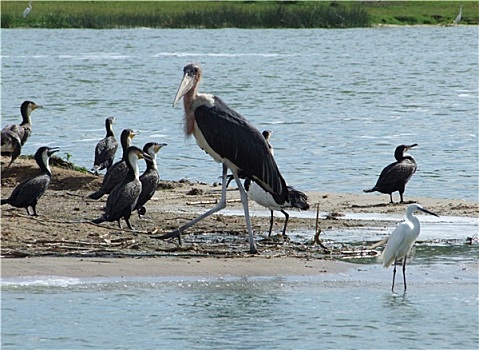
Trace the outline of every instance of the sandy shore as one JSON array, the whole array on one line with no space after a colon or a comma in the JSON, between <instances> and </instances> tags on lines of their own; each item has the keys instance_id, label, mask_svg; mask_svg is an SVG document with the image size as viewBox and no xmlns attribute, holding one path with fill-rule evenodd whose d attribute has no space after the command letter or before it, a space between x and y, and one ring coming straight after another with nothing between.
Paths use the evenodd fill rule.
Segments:
<instances>
[{"instance_id":1,"label":"sandy shore","mask_svg":"<svg viewBox=\"0 0 479 350\"><path fill-rule=\"evenodd\" d=\"M285 240L280 236L285 220L281 212L276 215L272 238L268 238L269 212L252 202L250 207L256 244L260 255L252 257L248 251L247 234L238 191L228 190L228 208L202 221L185 232L183 236L183 245L179 247L177 239L160 240L155 237L177 228L216 204L220 196L220 185L184 181L163 181L152 200L147 205L147 214L140 220L134 212L131 220L137 232L118 228L117 223L92 224L91 220L100 216L106 201L106 196L98 201L90 200L87 196L101 186L102 177L52 166L53 178L49 189L37 205L38 217L27 216L25 210L5 205L1 207L1 264L3 277L46 275L81 277L94 276L248 276L305 275L335 272L349 268L349 264L333 261L351 253L376 255L381 250L368 252L368 247L350 247L332 242L321 245L321 236L315 241L315 232L358 227L374 227L393 228L404 214L407 204L389 204L389 196L378 194L344 194L308 192L311 210L303 212L289 211L288 232L299 230L312 233L310 239L300 242ZM418 198L407 192L405 199L417 202L441 216L460 216L477 218L479 214L479 203L457 199ZM33 160L19 158L10 169L2 172L1 198L7 198L18 182L39 172ZM392 220L360 220L345 218L350 213L394 216ZM318 204L320 215L316 216Z\"/></svg>"},{"instance_id":2,"label":"sandy shore","mask_svg":"<svg viewBox=\"0 0 479 350\"><path fill-rule=\"evenodd\" d=\"M92 277L223 277L232 276L237 277L260 276L307 276L325 274L337 274L351 268L351 264L337 261L313 259L308 260L285 257L276 258L258 257L228 259L222 258L144 258L140 259L132 258L103 258L35 257L20 259L1 259L1 266L2 278L37 276Z\"/></svg>"}]
</instances>

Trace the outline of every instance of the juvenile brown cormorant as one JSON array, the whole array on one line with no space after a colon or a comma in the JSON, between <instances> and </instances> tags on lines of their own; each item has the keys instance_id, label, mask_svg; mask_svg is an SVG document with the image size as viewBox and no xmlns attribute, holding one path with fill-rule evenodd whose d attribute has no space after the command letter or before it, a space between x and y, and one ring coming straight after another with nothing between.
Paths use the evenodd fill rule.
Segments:
<instances>
[{"instance_id":1,"label":"juvenile brown cormorant","mask_svg":"<svg viewBox=\"0 0 479 350\"><path fill-rule=\"evenodd\" d=\"M275 210L282 212L285 217L285 221L282 233L283 236L286 236L286 231L289 215L284 209L291 208L295 208L303 210L308 210L310 206L307 202L308 198L306 194L300 191L296 190L292 186L287 186L288 194L287 200L281 204L277 203L273 196L256 183L249 178L247 178L244 183L244 187L250 198L260 205L270 210L270 219L269 236L271 236L274 220L274 216L273 214ZM262 134L267 142L271 154L274 154L274 150L269 141L273 132L265 130Z\"/></svg>"},{"instance_id":2,"label":"juvenile brown cormorant","mask_svg":"<svg viewBox=\"0 0 479 350\"><path fill-rule=\"evenodd\" d=\"M1 133L1 151L2 155L11 156L11 160L7 168L8 168L21 153L22 146L24 145L31 134L32 130L32 125L30 115L32 111L38 108L43 108L42 106L38 105L31 101L24 101L20 107L22 118L21 124L11 124L4 127Z\"/></svg>"},{"instance_id":3,"label":"juvenile brown cormorant","mask_svg":"<svg viewBox=\"0 0 479 350\"><path fill-rule=\"evenodd\" d=\"M1 205L8 204L18 208L25 208L28 215L37 216L36 207L38 201L47 189L50 183L52 174L49 165L49 159L51 155L59 150L59 148L40 147L35 154L35 159L40 169L40 174L32 178L26 180L22 182L14 189L9 198L1 200ZM28 207L32 207L33 213L31 214Z\"/></svg>"},{"instance_id":4,"label":"juvenile brown cormorant","mask_svg":"<svg viewBox=\"0 0 479 350\"><path fill-rule=\"evenodd\" d=\"M100 199L103 195L108 194L119 184L122 182L128 170L126 163L127 150L130 145L132 139L137 133L131 129L126 129L122 131L121 138L121 143L123 152L121 160L114 163L108 170L105 175L100 189L97 191L89 195L89 198L94 199Z\"/></svg>"},{"instance_id":5,"label":"juvenile brown cormorant","mask_svg":"<svg viewBox=\"0 0 479 350\"><path fill-rule=\"evenodd\" d=\"M118 148L118 143L114 135L112 125L116 117L110 117L105 119L106 136L96 144L95 153L94 166L90 171L98 175L98 171L105 169L109 169L113 164L115 155Z\"/></svg>"},{"instance_id":6,"label":"juvenile brown cormorant","mask_svg":"<svg viewBox=\"0 0 479 350\"><path fill-rule=\"evenodd\" d=\"M120 219L123 218L131 230L134 230L129 221L131 214L135 207L142 188L142 185L139 179L139 172L137 163L138 159L149 158L149 156L136 146L131 146L126 150L125 162L128 170L122 182L111 191L106 202L105 213L100 217L91 222L98 224L105 221L111 222L116 221L118 222L120 229L121 227Z\"/></svg>"},{"instance_id":7,"label":"juvenile brown cormorant","mask_svg":"<svg viewBox=\"0 0 479 350\"><path fill-rule=\"evenodd\" d=\"M162 147L167 146L167 144L165 143L150 142L144 145L143 152L149 155L151 159L145 158L146 164L146 169L140 177L140 181L142 184L142 190L141 192L134 210L137 210L138 216L140 217L146 213L146 209L144 206L153 196L158 186L160 177L159 174L156 161L156 155Z\"/></svg>"},{"instance_id":8,"label":"juvenile brown cormorant","mask_svg":"<svg viewBox=\"0 0 479 350\"><path fill-rule=\"evenodd\" d=\"M222 189L221 198L217 206L170 233L166 234L162 238L180 237L182 232L201 220L226 207L226 196L227 172L230 168L236 181L240 194L245 216L246 224L249 236L250 253L257 253L254 240L249 213L247 195L239 178L249 177L272 195L278 203L282 204L287 200L288 194L286 184L281 174L264 138L258 130L241 115L229 107L218 97L210 94L198 93L198 88L202 75L202 68L196 64L187 64L183 70L183 78L174 100L173 106L183 97L185 116L185 132L187 136L194 135L199 147L209 154L216 161L222 163Z\"/></svg>"},{"instance_id":9,"label":"juvenile brown cormorant","mask_svg":"<svg viewBox=\"0 0 479 350\"><path fill-rule=\"evenodd\" d=\"M364 192L372 192L376 191L390 195L390 202L393 203L392 193L399 190L400 198L400 203L404 203L403 196L407 182L409 181L411 177L416 171L417 165L413 156L405 153L410 149L418 145L416 143L411 145L401 145L396 148L395 155L396 162L390 164L383 169L376 184L373 188L364 190Z\"/></svg>"}]
</instances>

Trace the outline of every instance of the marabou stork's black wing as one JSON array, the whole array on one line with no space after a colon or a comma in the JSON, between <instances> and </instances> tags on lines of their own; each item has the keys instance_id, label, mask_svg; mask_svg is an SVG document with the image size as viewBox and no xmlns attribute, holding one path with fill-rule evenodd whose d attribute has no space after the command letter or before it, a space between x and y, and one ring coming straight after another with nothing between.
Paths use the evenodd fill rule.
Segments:
<instances>
[{"instance_id":1,"label":"marabou stork's black wing","mask_svg":"<svg viewBox=\"0 0 479 350\"><path fill-rule=\"evenodd\" d=\"M264 189L272 194L279 203L284 203L287 199L288 193L286 183L281 175L274 159L262 134L241 115L227 106L221 99L215 96L214 99L214 106L210 107L203 105L196 108L195 113L195 119L198 127L202 133L209 146L218 154L223 158L227 159L239 168L239 174L243 177L249 177L253 179Z\"/></svg>"}]
</instances>

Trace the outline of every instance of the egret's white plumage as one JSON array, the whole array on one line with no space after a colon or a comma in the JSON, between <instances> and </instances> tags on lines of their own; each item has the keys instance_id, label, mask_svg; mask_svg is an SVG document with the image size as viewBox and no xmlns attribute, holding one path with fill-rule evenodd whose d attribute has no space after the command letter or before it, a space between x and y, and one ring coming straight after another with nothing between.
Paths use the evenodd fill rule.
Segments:
<instances>
[{"instance_id":1,"label":"egret's white plumage","mask_svg":"<svg viewBox=\"0 0 479 350\"><path fill-rule=\"evenodd\" d=\"M461 4L460 9L458 16L457 16L454 21L454 25L458 25L462 18L462 12L463 4L462 6Z\"/></svg>"},{"instance_id":2,"label":"egret's white plumage","mask_svg":"<svg viewBox=\"0 0 479 350\"><path fill-rule=\"evenodd\" d=\"M32 10L32 3L30 0L29 5L26 9L25 7L25 10L23 12L23 18L25 18L29 15Z\"/></svg>"},{"instance_id":3,"label":"egret's white plumage","mask_svg":"<svg viewBox=\"0 0 479 350\"><path fill-rule=\"evenodd\" d=\"M406 290L406 284L405 267L408 254L420 233L420 223L417 217L412 214L417 210L436 216L438 215L425 209L420 204L411 204L406 210L406 220L398 224L398 225L391 234L382 255L383 263L384 267L388 268L393 262L394 264L392 291L394 291L394 280L395 278L397 261L403 259L403 268L404 290Z\"/></svg>"}]
</instances>

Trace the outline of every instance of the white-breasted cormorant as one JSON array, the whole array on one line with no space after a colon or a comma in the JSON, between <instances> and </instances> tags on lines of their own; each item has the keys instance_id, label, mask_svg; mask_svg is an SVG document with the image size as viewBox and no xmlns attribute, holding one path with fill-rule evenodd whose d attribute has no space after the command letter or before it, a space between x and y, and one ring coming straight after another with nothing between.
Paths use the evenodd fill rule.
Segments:
<instances>
[{"instance_id":1,"label":"white-breasted cormorant","mask_svg":"<svg viewBox=\"0 0 479 350\"><path fill-rule=\"evenodd\" d=\"M285 217L285 221L282 233L283 236L286 236L286 231L289 215L284 209L291 208L296 208L302 210L308 210L310 206L307 202L308 198L306 194L297 190L290 186L287 186L288 192L288 199L282 204L277 203L271 194L263 189L255 182L248 178L244 181L244 187L250 198L260 205L270 210L270 219L269 236L271 236L274 220L274 216L273 214L275 210L282 212ZM262 132L262 134L268 144L271 154L274 154L274 149L270 143L271 131L266 130Z\"/></svg>"},{"instance_id":2,"label":"white-breasted cormorant","mask_svg":"<svg viewBox=\"0 0 479 350\"><path fill-rule=\"evenodd\" d=\"M28 215L37 216L36 207L38 201L47 189L51 181L52 174L49 165L49 159L51 155L59 150L59 148L40 147L35 154L35 159L40 169L40 174L32 178L26 180L22 182L14 189L9 198L1 200L1 205L8 204L18 208L25 208ZM33 213L30 214L29 207L32 207Z\"/></svg>"},{"instance_id":3,"label":"white-breasted cormorant","mask_svg":"<svg viewBox=\"0 0 479 350\"><path fill-rule=\"evenodd\" d=\"M32 131L32 125L30 115L32 111L38 108L43 108L42 106L38 105L31 101L24 101L20 107L22 121L19 125L15 124L11 124L4 127L1 132L1 155L8 155L12 158L7 168L14 162L14 160L20 156L22 147L30 136Z\"/></svg>"},{"instance_id":4,"label":"white-breasted cormorant","mask_svg":"<svg viewBox=\"0 0 479 350\"><path fill-rule=\"evenodd\" d=\"M187 64L183 70L183 78L174 100L173 106L183 97L185 116L185 132L187 136L194 135L198 145L216 161L222 163L222 189L221 198L217 206L170 233L164 235L160 238L180 237L181 233L199 221L226 207L226 182L228 168L232 171L239 190L244 211L247 229L249 235L250 253L257 253L254 240L248 206L248 198L240 179L249 177L272 195L278 203L284 203L287 199L288 194L286 184L281 174L264 138L258 130L240 114L229 107L218 97L210 94L198 93L198 88L202 75L202 68L196 64Z\"/></svg>"},{"instance_id":5,"label":"white-breasted cormorant","mask_svg":"<svg viewBox=\"0 0 479 350\"><path fill-rule=\"evenodd\" d=\"M138 216L140 217L146 213L146 209L144 206L153 196L158 186L160 178L157 165L156 159L156 155L162 147L167 146L166 143L149 142L143 146L143 152L149 155L151 159L145 158L146 166L145 170L139 179L142 184L142 190L141 192L134 210L137 210Z\"/></svg>"},{"instance_id":6,"label":"white-breasted cormorant","mask_svg":"<svg viewBox=\"0 0 479 350\"><path fill-rule=\"evenodd\" d=\"M412 214L417 210L438 217L438 215L432 212L427 210L418 204L411 204L406 210L406 220L402 221L398 225L390 235L385 248L382 254L383 265L387 268L394 263L392 290L394 293L394 283L396 271L396 267L398 260L403 260L403 271L404 291L406 291L406 276L405 272L407 255L420 233L420 223L417 217Z\"/></svg>"},{"instance_id":7,"label":"white-breasted cormorant","mask_svg":"<svg viewBox=\"0 0 479 350\"><path fill-rule=\"evenodd\" d=\"M288 192L288 198L283 204L278 204L270 193L261 188L257 183L248 178L244 182L244 186L249 198L253 200L260 205L270 210L270 218L269 237L271 236L274 219L274 211L281 211L285 217L285 221L282 233L283 236L286 236L286 231L289 215L284 209L291 208L295 208L303 210L308 210L310 206L307 202L308 198L306 194L300 191L296 190L292 186L287 186ZM270 151L274 156L274 150L270 143L270 138L273 132L266 130L261 133L267 142ZM234 176L229 175L227 186Z\"/></svg>"},{"instance_id":8,"label":"white-breasted cormorant","mask_svg":"<svg viewBox=\"0 0 479 350\"><path fill-rule=\"evenodd\" d=\"M94 174L98 174L98 171L105 169L109 169L112 165L114 161L114 158L118 148L118 143L115 138L113 130L112 125L116 117L108 117L105 121L106 136L96 144L95 151L94 165L91 170Z\"/></svg>"},{"instance_id":9,"label":"white-breasted cormorant","mask_svg":"<svg viewBox=\"0 0 479 350\"><path fill-rule=\"evenodd\" d=\"M89 195L89 198L97 200L106 194L109 194L116 186L122 182L128 170L126 163L127 150L130 145L132 139L137 133L131 129L124 129L121 134L122 158L111 166L106 173L103 179L101 187L99 190Z\"/></svg>"},{"instance_id":10,"label":"white-breasted cormorant","mask_svg":"<svg viewBox=\"0 0 479 350\"><path fill-rule=\"evenodd\" d=\"M98 224L105 221L111 222L116 221L118 222L120 229L121 227L120 219L124 219L130 229L134 230L129 221L131 214L135 207L142 188L142 185L139 179L139 172L137 163L138 159L149 158L149 155L145 153L139 148L135 146L131 146L126 150L125 161L128 170L122 182L112 190L108 197L105 208L105 213L100 217L91 222Z\"/></svg>"},{"instance_id":11,"label":"white-breasted cormorant","mask_svg":"<svg viewBox=\"0 0 479 350\"><path fill-rule=\"evenodd\" d=\"M416 143L411 145L401 145L396 148L395 155L396 162L390 164L383 169L376 184L373 188L364 190L364 192L372 192L376 191L390 195L390 202L393 203L392 193L399 190L400 198L400 203L404 203L403 196L407 182L409 181L411 177L416 171L417 165L413 156L405 153L410 149L418 145Z\"/></svg>"}]
</instances>

